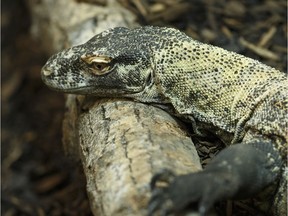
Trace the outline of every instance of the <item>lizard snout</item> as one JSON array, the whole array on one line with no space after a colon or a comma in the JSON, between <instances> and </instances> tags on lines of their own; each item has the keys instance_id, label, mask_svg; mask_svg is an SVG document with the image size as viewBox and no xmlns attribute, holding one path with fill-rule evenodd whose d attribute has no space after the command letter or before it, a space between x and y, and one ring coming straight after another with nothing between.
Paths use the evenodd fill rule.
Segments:
<instances>
[{"instance_id":1,"label":"lizard snout","mask_svg":"<svg viewBox=\"0 0 288 216\"><path fill-rule=\"evenodd\" d=\"M43 77L47 77L51 75L52 73L53 75L53 70L49 67L46 65L44 66L43 67L41 71L41 73Z\"/></svg>"}]
</instances>

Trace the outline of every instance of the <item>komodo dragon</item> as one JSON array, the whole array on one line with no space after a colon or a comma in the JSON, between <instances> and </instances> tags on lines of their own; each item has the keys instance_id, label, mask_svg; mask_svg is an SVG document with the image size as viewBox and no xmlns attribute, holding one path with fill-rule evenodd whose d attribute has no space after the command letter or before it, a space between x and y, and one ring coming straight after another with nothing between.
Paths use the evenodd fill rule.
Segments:
<instances>
[{"instance_id":1,"label":"komodo dragon","mask_svg":"<svg viewBox=\"0 0 288 216\"><path fill-rule=\"evenodd\" d=\"M205 215L216 201L227 199L240 199L252 196L274 182L279 182L274 201L274 215L286 215L287 207L286 189L287 177L288 111L288 83L287 74L254 60L218 47L201 43L192 39L180 31L170 28L149 26L131 29L120 27L107 30L95 36L84 44L67 49L51 57L42 70L42 78L45 84L55 90L72 94L95 95L103 97L111 96L132 98L139 102L173 106L175 116L191 121L194 132L200 136L210 133L214 134L229 146L220 152L203 171L185 175L175 176L167 171L154 176L151 183L153 194L148 207L149 216L157 212L178 212L191 203L197 203L200 215ZM156 182L169 179L172 175L173 179L166 188L158 188Z\"/></svg>"}]
</instances>

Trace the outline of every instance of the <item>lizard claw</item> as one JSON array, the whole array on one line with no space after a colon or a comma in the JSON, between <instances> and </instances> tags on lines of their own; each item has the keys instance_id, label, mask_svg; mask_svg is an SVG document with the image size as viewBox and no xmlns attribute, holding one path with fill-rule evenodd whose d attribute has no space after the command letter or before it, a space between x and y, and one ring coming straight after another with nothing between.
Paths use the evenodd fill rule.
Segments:
<instances>
[{"instance_id":1,"label":"lizard claw","mask_svg":"<svg viewBox=\"0 0 288 216\"><path fill-rule=\"evenodd\" d=\"M148 215L151 216L157 213L164 216L169 215L172 213L186 211L188 206L190 210L198 209L198 214L202 216L211 214L209 213L214 204L224 198L228 198L238 190L237 185L235 181L235 177L229 173L225 173L212 171L207 172L205 171L184 175L177 176L172 172L168 170L165 170L154 176L151 181L152 196L148 205Z\"/></svg>"},{"instance_id":2,"label":"lizard claw","mask_svg":"<svg viewBox=\"0 0 288 216\"><path fill-rule=\"evenodd\" d=\"M158 211L159 212L161 216L165 216L169 215L172 211L173 207L173 203L171 199L169 199L169 192L168 192L170 184L174 181L174 179L176 176L172 171L167 169L163 169L162 171L158 173L153 176L150 183L150 187L152 191L152 195L148 205L148 216L151 216Z\"/></svg>"},{"instance_id":3,"label":"lizard claw","mask_svg":"<svg viewBox=\"0 0 288 216\"><path fill-rule=\"evenodd\" d=\"M150 185L151 190L153 190L156 188L154 187L159 187L158 183L165 183L164 184L166 183L166 186L172 182L176 176L172 171L167 169L163 169L162 171L154 175L151 180ZM162 186L163 188L163 184L162 184Z\"/></svg>"}]
</instances>

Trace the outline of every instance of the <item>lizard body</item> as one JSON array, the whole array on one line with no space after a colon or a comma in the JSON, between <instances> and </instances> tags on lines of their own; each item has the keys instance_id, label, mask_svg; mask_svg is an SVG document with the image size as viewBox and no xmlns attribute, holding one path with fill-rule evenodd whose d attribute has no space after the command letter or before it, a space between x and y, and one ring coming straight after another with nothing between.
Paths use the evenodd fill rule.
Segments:
<instances>
[{"instance_id":1,"label":"lizard body","mask_svg":"<svg viewBox=\"0 0 288 216\"><path fill-rule=\"evenodd\" d=\"M194 132L200 135L204 135L208 132L216 135L224 142L229 145L234 144L218 156L202 173L176 177L170 187L156 196L152 197L149 207L151 214L162 206L166 199L170 199L174 203L173 212L183 208L190 202L199 202L199 212L205 214L213 203L224 198L242 198L241 190L250 195L259 191L276 180L287 163L288 128L288 80L286 74L257 61L223 49L196 41L179 31L171 28L149 27L142 27L136 29L116 28L105 31L94 37L86 43L63 51L51 57L42 70L42 79L50 88L64 92L80 94L90 94L99 96L128 97L143 102L165 105L172 105L178 117L192 120ZM218 177L224 180L231 180L231 193L220 187L214 198L208 199L204 192L189 190L186 195L181 189L186 181L203 184L198 182L215 172L219 169ZM219 184L212 181L205 183L218 188ZM283 205L277 212L284 212L285 200ZM154 183L164 176L155 176ZM228 168L222 164L230 164L233 168ZM282 199L285 195L281 187ZM206 184L198 188L207 188ZM198 194L196 198L190 194ZM246 171L251 165L251 171Z\"/></svg>"}]
</instances>

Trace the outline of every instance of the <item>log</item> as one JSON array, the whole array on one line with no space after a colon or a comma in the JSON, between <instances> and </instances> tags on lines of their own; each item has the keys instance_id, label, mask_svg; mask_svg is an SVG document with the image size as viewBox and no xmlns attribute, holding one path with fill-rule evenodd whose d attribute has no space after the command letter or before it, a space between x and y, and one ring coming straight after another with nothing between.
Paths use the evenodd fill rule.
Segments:
<instances>
[{"instance_id":1,"label":"log","mask_svg":"<svg viewBox=\"0 0 288 216\"><path fill-rule=\"evenodd\" d=\"M149 182L154 174L165 168L173 170L177 175L197 171L201 169L200 161L185 125L161 109L150 105L122 99L102 99L85 96L68 95L66 102L67 109L63 123L63 141L66 152L76 158L80 158L82 163L87 182L87 188L91 209L94 215L146 215L147 202L150 196ZM134 16L114 1L109 1L105 7L76 2L72 0L46 0L38 1L30 0L29 4L31 11L33 24L32 33L41 41L49 53L53 53L65 47L83 43L95 34L104 30L108 27L121 26L133 27L137 25Z\"/></svg>"},{"instance_id":2,"label":"log","mask_svg":"<svg viewBox=\"0 0 288 216\"><path fill-rule=\"evenodd\" d=\"M87 181L87 190L91 205L94 215L146 215L147 202L150 196L150 192L149 183L153 175L159 172L164 168L172 170L179 174L184 174L193 171L197 171L201 169L200 162L197 153L191 140L183 125L166 112L158 108L144 104L126 100L112 99L102 99L90 103L89 108L82 109L78 116L78 128L75 129L79 134L79 138L81 159L86 177ZM85 107L85 101L83 105L79 101L73 105L70 103L69 108L73 110L76 106ZM76 116L68 110L72 118L66 116L66 124L69 119L73 119Z\"/></svg>"}]
</instances>

